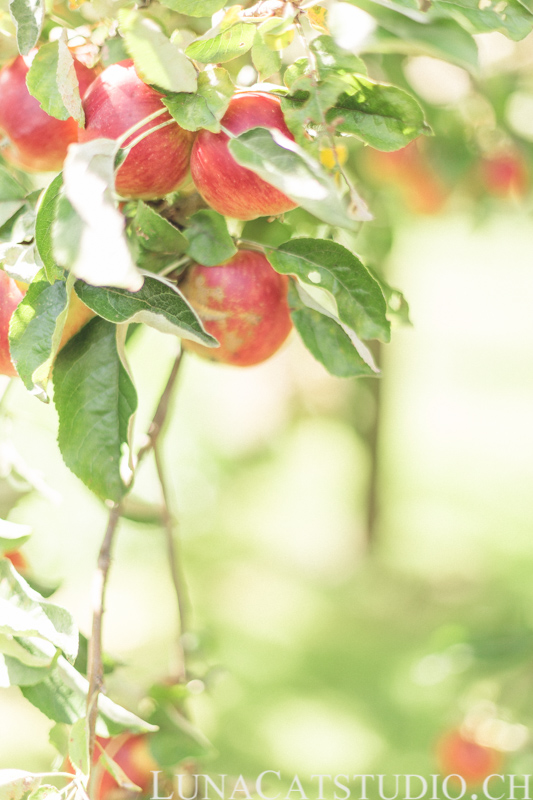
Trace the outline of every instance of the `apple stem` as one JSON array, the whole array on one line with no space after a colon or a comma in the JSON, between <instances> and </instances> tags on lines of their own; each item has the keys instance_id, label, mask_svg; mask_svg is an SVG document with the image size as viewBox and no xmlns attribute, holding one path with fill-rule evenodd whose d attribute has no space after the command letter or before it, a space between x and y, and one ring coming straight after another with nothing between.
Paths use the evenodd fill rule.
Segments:
<instances>
[{"instance_id":1,"label":"apple stem","mask_svg":"<svg viewBox=\"0 0 533 800\"><path fill-rule=\"evenodd\" d=\"M125 152L128 153L138 144L142 141L148 136L157 131L163 128L173 124L177 124L173 118L160 124L144 132L136 137L130 144L125 147L120 148Z\"/></svg>"},{"instance_id":2,"label":"apple stem","mask_svg":"<svg viewBox=\"0 0 533 800\"><path fill-rule=\"evenodd\" d=\"M92 592L93 602L93 616L91 636L89 643L88 662L88 673L89 687L87 701L87 711L90 771L92 772L92 760L95 746L96 728L98 713L98 700L103 684L102 643L102 623L106 590L109 570L111 561L111 551L115 534L121 515L122 508L120 503L114 503L110 510L107 527L98 556L97 568L93 578Z\"/></svg>"},{"instance_id":3,"label":"apple stem","mask_svg":"<svg viewBox=\"0 0 533 800\"><path fill-rule=\"evenodd\" d=\"M118 137L116 141L121 147L125 141L134 133L144 126L144 125L168 112L167 107L162 107L162 108L152 113L133 125L119 137Z\"/></svg>"}]
</instances>

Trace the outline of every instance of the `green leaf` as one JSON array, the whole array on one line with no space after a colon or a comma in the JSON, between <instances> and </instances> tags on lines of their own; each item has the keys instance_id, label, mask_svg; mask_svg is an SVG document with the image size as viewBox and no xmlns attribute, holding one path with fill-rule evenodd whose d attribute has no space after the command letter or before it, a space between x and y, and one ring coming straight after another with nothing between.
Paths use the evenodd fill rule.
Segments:
<instances>
[{"instance_id":1,"label":"green leaf","mask_svg":"<svg viewBox=\"0 0 533 800\"><path fill-rule=\"evenodd\" d=\"M281 223L278 219L269 221L265 217L245 222L241 236L243 240L247 240L272 247L277 247L292 238L294 232L294 228L285 222Z\"/></svg>"},{"instance_id":2,"label":"green leaf","mask_svg":"<svg viewBox=\"0 0 533 800\"><path fill-rule=\"evenodd\" d=\"M330 374L341 377L375 376L374 372L361 356L348 336L336 320L304 304L299 295L297 287L291 282L289 293L289 305L291 309L291 317L294 325L306 347L319 362L323 364Z\"/></svg>"},{"instance_id":3,"label":"green leaf","mask_svg":"<svg viewBox=\"0 0 533 800\"><path fill-rule=\"evenodd\" d=\"M0 554L18 549L30 538L32 530L30 526L0 519Z\"/></svg>"},{"instance_id":4,"label":"green leaf","mask_svg":"<svg viewBox=\"0 0 533 800\"><path fill-rule=\"evenodd\" d=\"M27 800L62 800L63 796L55 786L49 785L44 785L39 787L35 790L28 796Z\"/></svg>"},{"instance_id":5,"label":"green leaf","mask_svg":"<svg viewBox=\"0 0 533 800\"><path fill-rule=\"evenodd\" d=\"M423 52L435 57L450 61L467 69L475 68L478 64L478 55L477 46L470 33L464 30L459 23L451 19L431 19L425 14L422 21L417 21L404 15L405 9L394 3L384 0L387 8L371 0L349 0L354 4L367 11L375 17L381 27L376 32L373 37L365 46L365 52L418 53Z\"/></svg>"},{"instance_id":6,"label":"green leaf","mask_svg":"<svg viewBox=\"0 0 533 800\"><path fill-rule=\"evenodd\" d=\"M488 4L482 4L477 0L456 0L452 2L445 0L435 0L434 5L436 10L454 19L471 32L480 33L498 31L514 41L519 41L525 38L533 29L533 14L517 0L507 0L503 3L493 0Z\"/></svg>"},{"instance_id":7,"label":"green leaf","mask_svg":"<svg viewBox=\"0 0 533 800\"><path fill-rule=\"evenodd\" d=\"M14 569L8 559L0 559L0 633L16 636L40 637L63 651L67 657L73 660L76 656L78 645L78 633L71 614L65 609L44 600Z\"/></svg>"},{"instance_id":8,"label":"green leaf","mask_svg":"<svg viewBox=\"0 0 533 800\"><path fill-rule=\"evenodd\" d=\"M228 231L227 225L224 217L212 210L200 210L190 217L190 226L185 229L184 233L189 243L187 253L194 261L206 266L216 266L226 261L237 253L237 249Z\"/></svg>"},{"instance_id":9,"label":"green leaf","mask_svg":"<svg viewBox=\"0 0 533 800\"><path fill-rule=\"evenodd\" d=\"M131 231L139 248L144 252L157 254L160 258L157 263L160 269L176 260L177 257L184 253L189 244L183 234L166 219L142 201L137 206L136 214L131 223Z\"/></svg>"},{"instance_id":10,"label":"green leaf","mask_svg":"<svg viewBox=\"0 0 533 800\"><path fill-rule=\"evenodd\" d=\"M59 416L58 442L65 464L100 498L118 502L128 490L121 471L122 452L129 446L131 420L137 407L137 395L129 374L122 361L117 342L117 327L108 321L95 318L84 327L83 331L72 338L60 352L54 365L54 400Z\"/></svg>"},{"instance_id":11,"label":"green leaf","mask_svg":"<svg viewBox=\"0 0 533 800\"><path fill-rule=\"evenodd\" d=\"M39 267L36 261L37 255L35 245L16 244L9 243L0 244L0 264L5 271L14 279L26 283L30 283L39 271Z\"/></svg>"},{"instance_id":12,"label":"green leaf","mask_svg":"<svg viewBox=\"0 0 533 800\"><path fill-rule=\"evenodd\" d=\"M415 99L408 93L396 87L378 83L362 77L358 76L353 78L353 88L341 95L334 108L330 109L326 115L327 122L335 126L338 133L350 133L378 150L390 151L402 148L419 135L429 133L430 129L425 122L423 111Z\"/></svg>"},{"instance_id":13,"label":"green leaf","mask_svg":"<svg viewBox=\"0 0 533 800\"><path fill-rule=\"evenodd\" d=\"M297 144L276 129L256 128L247 131L230 140L228 144L230 151L237 162L258 174L262 178L280 190L309 212L330 225L356 230L358 220L370 218L365 205L360 199L355 208L347 198L339 196L339 191L333 179L322 166Z\"/></svg>"},{"instance_id":14,"label":"green leaf","mask_svg":"<svg viewBox=\"0 0 533 800\"><path fill-rule=\"evenodd\" d=\"M185 758L203 758L214 755L214 749L211 743L200 730L179 714L176 714L171 701L157 706L151 717L160 729L150 738L150 751L157 763L164 769L170 769Z\"/></svg>"},{"instance_id":15,"label":"green leaf","mask_svg":"<svg viewBox=\"0 0 533 800\"><path fill-rule=\"evenodd\" d=\"M185 52L190 58L203 63L221 63L226 62L246 53L253 45L256 29L255 25L248 23L238 23L209 39L198 39L188 46Z\"/></svg>"},{"instance_id":16,"label":"green leaf","mask_svg":"<svg viewBox=\"0 0 533 800\"><path fill-rule=\"evenodd\" d=\"M56 216L58 200L63 183L63 177L61 172L49 185L42 195L38 204L35 231L35 240L38 251L43 263L47 280L52 283L63 275L63 271L56 265L53 250L52 227Z\"/></svg>"},{"instance_id":17,"label":"green leaf","mask_svg":"<svg viewBox=\"0 0 533 800\"><path fill-rule=\"evenodd\" d=\"M143 81L168 91L177 92L195 92L197 87L197 74L193 65L177 45L173 44L153 20L132 9L120 9L119 14L119 28L125 42L127 50L135 64L136 70Z\"/></svg>"},{"instance_id":18,"label":"green leaf","mask_svg":"<svg viewBox=\"0 0 533 800\"><path fill-rule=\"evenodd\" d=\"M58 264L72 271L75 276L95 285L119 286L135 291L142 285L143 279L133 262L125 234L125 219L116 207L114 196L114 162L118 147L117 142L106 139L98 139L82 144L71 144L63 168L64 195L59 198L56 217L52 230L54 256Z\"/></svg>"},{"instance_id":19,"label":"green leaf","mask_svg":"<svg viewBox=\"0 0 533 800\"><path fill-rule=\"evenodd\" d=\"M51 285L42 270L31 283L25 296L15 310L11 318L9 329L9 337L11 357L26 388L35 394L43 401L48 402L47 385L51 375L52 365L59 348L69 308L69 296L74 279L71 275L68 281L58 279Z\"/></svg>"},{"instance_id":20,"label":"green leaf","mask_svg":"<svg viewBox=\"0 0 533 800\"><path fill-rule=\"evenodd\" d=\"M366 75L366 66L363 60L337 45L332 37L328 35L321 35L313 39L310 45L310 49L315 54L319 76L323 79L327 77L331 72Z\"/></svg>"},{"instance_id":21,"label":"green leaf","mask_svg":"<svg viewBox=\"0 0 533 800\"><path fill-rule=\"evenodd\" d=\"M336 104L338 98L347 88L345 81L342 77L334 73L330 73L326 79L317 84L310 76L304 75L293 82L291 86L291 95L282 98L281 105L286 121L296 140L301 146L305 147L307 139L305 131L308 124L325 125L326 121L326 111Z\"/></svg>"},{"instance_id":22,"label":"green leaf","mask_svg":"<svg viewBox=\"0 0 533 800\"><path fill-rule=\"evenodd\" d=\"M35 647L34 641L24 637L15 637L4 634L0 636L0 653L15 659L22 664L34 668L47 668L51 666L56 656L56 651L54 647L51 647L51 651L47 653L42 652Z\"/></svg>"},{"instance_id":23,"label":"green leaf","mask_svg":"<svg viewBox=\"0 0 533 800\"><path fill-rule=\"evenodd\" d=\"M63 120L73 117L81 127L85 122L79 89L79 84L74 65L74 61L67 45L67 37L65 29L59 40L44 45L40 47L33 60L27 75L26 81L29 92L38 100L42 109L48 114L58 119Z\"/></svg>"},{"instance_id":24,"label":"green leaf","mask_svg":"<svg viewBox=\"0 0 533 800\"><path fill-rule=\"evenodd\" d=\"M18 212L25 205L26 190L5 168L0 165L0 228Z\"/></svg>"},{"instance_id":25,"label":"green leaf","mask_svg":"<svg viewBox=\"0 0 533 800\"><path fill-rule=\"evenodd\" d=\"M178 93L165 97L163 101L170 113L182 128L191 131L195 131L204 128L215 133L220 131L220 120L226 111L235 89L234 85L228 72L223 68L217 68L209 65L198 76L198 89L196 94Z\"/></svg>"},{"instance_id":26,"label":"green leaf","mask_svg":"<svg viewBox=\"0 0 533 800\"><path fill-rule=\"evenodd\" d=\"M226 0L162 0L164 5L179 13L195 17L207 17L211 16L217 11L224 7Z\"/></svg>"},{"instance_id":27,"label":"green leaf","mask_svg":"<svg viewBox=\"0 0 533 800\"><path fill-rule=\"evenodd\" d=\"M113 760L97 740L96 747L99 754L99 763L106 769L122 790L131 793L141 793L141 788L134 783L126 774L122 768L117 762Z\"/></svg>"},{"instance_id":28,"label":"green leaf","mask_svg":"<svg viewBox=\"0 0 533 800\"><path fill-rule=\"evenodd\" d=\"M31 686L41 682L47 675L50 669L29 666L20 662L16 658L0 653L0 688L7 688L11 686Z\"/></svg>"},{"instance_id":29,"label":"green leaf","mask_svg":"<svg viewBox=\"0 0 533 800\"><path fill-rule=\"evenodd\" d=\"M72 726L69 732L68 754L71 763L74 768L85 776L89 775L89 736L87 718L82 718L77 720Z\"/></svg>"},{"instance_id":30,"label":"green leaf","mask_svg":"<svg viewBox=\"0 0 533 800\"><path fill-rule=\"evenodd\" d=\"M43 0L10 0L9 10L16 26L17 34L17 43L19 51L22 55L27 55L34 46L36 45L40 35L43 23L45 10Z\"/></svg>"},{"instance_id":31,"label":"green leaf","mask_svg":"<svg viewBox=\"0 0 533 800\"><path fill-rule=\"evenodd\" d=\"M88 681L60 655L54 668L43 682L30 687L20 687L24 697L50 719L58 723L73 724L86 717L87 697L89 686ZM136 734L157 731L157 726L148 723L115 703L107 695L100 694L98 701L99 714L96 729L97 735L105 737L115 736L126 729Z\"/></svg>"},{"instance_id":32,"label":"green leaf","mask_svg":"<svg viewBox=\"0 0 533 800\"><path fill-rule=\"evenodd\" d=\"M16 769L2 769L0 772L0 800L19 800L26 794L39 785L41 779L39 775L35 775L27 771Z\"/></svg>"},{"instance_id":33,"label":"green leaf","mask_svg":"<svg viewBox=\"0 0 533 800\"><path fill-rule=\"evenodd\" d=\"M265 80L280 70L282 62L280 53L270 48L261 34L260 30L257 30L255 36L251 52L252 62L259 76L259 80Z\"/></svg>"},{"instance_id":34,"label":"green leaf","mask_svg":"<svg viewBox=\"0 0 533 800\"><path fill-rule=\"evenodd\" d=\"M179 258L186 250L188 242L181 232L152 208L141 201L137 204L136 214L129 224L128 235L130 246L135 262L139 268L154 273L158 273L171 267L179 263Z\"/></svg>"},{"instance_id":35,"label":"green leaf","mask_svg":"<svg viewBox=\"0 0 533 800\"><path fill-rule=\"evenodd\" d=\"M132 293L114 287L110 288L95 287L79 282L75 286L76 293L85 304L106 320L116 324L128 322L143 322L165 333L170 333L209 346L217 346L217 340L205 331L199 319L178 290L173 286L154 277L147 276L143 286L138 292Z\"/></svg>"},{"instance_id":36,"label":"green leaf","mask_svg":"<svg viewBox=\"0 0 533 800\"><path fill-rule=\"evenodd\" d=\"M330 240L301 238L283 244L277 250L267 251L267 258L275 270L283 274L296 276L323 297L323 305L327 309L345 325L354 330L359 338L366 339L378 338L386 342L390 340L390 324L386 317L386 303L379 285L358 258L341 245Z\"/></svg>"}]
</instances>

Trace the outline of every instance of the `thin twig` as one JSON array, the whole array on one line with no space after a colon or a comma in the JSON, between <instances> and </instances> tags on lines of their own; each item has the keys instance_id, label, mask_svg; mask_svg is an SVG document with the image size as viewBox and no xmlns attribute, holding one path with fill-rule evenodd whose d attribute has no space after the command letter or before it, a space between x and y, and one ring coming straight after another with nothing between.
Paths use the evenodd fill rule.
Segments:
<instances>
[{"instance_id":1,"label":"thin twig","mask_svg":"<svg viewBox=\"0 0 533 800\"><path fill-rule=\"evenodd\" d=\"M183 636L187 629L187 620L188 602L183 578L179 565L178 548L175 533L175 522L170 510L167 484L159 446L154 445L154 456L158 478L160 483L163 500L163 516L170 572L176 596L179 627L177 642L179 661L175 679L179 683L186 683L187 675L185 655L183 644Z\"/></svg>"},{"instance_id":2,"label":"thin twig","mask_svg":"<svg viewBox=\"0 0 533 800\"><path fill-rule=\"evenodd\" d=\"M93 616L91 637L89 642L88 663L88 672L89 688L87 700L87 711L90 765L91 764L95 745L95 735L98 712L98 699L103 683L102 644L102 621L104 610L107 581L111 559L111 551L115 534L121 515L121 503L115 503L110 510L107 528L104 537L99 553L96 571L94 575L92 590Z\"/></svg>"},{"instance_id":3,"label":"thin twig","mask_svg":"<svg viewBox=\"0 0 533 800\"><path fill-rule=\"evenodd\" d=\"M136 462L136 469L142 460L150 450L154 449L166 419L168 412L170 402L183 358L183 351L180 351L175 360L166 385L160 398L155 412L148 430L146 443L138 450Z\"/></svg>"}]
</instances>

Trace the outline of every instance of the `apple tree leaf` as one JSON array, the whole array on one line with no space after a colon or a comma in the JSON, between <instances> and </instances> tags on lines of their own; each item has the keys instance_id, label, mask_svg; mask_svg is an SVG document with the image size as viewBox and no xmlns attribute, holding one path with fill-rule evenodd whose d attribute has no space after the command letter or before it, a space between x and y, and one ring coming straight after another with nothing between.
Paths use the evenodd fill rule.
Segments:
<instances>
[{"instance_id":1,"label":"apple tree leaf","mask_svg":"<svg viewBox=\"0 0 533 800\"><path fill-rule=\"evenodd\" d=\"M87 718L82 718L75 721L69 731L68 755L71 763L77 771L86 777L89 773L89 736Z\"/></svg>"},{"instance_id":2,"label":"apple tree leaf","mask_svg":"<svg viewBox=\"0 0 533 800\"><path fill-rule=\"evenodd\" d=\"M43 193L38 204L35 229L35 238L36 246L43 263L44 270L47 280L51 283L63 277L63 270L56 265L53 249L52 227L56 216L58 200L63 182L63 175L59 173Z\"/></svg>"},{"instance_id":3,"label":"apple tree leaf","mask_svg":"<svg viewBox=\"0 0 533 800\"><path fill-rule=\"evenodd\" d=\"M299 238L283 244L276 250L267 250L267 258L275 270L283 274L296 276L305 284L313 288L323 296L325 307L345 325L354 330L361 339L370 339L377 338L388 343L390 339L390 324L386 317L387 306L381 288L358 258L341 245L331 240Z\"/></svg>"},{"instance_id":4,"label":"apple tree leaf","mask_svg":"<svg viewBox=\"0 0 533 800\"><path fill-rule=\"evenodd\" d=\"M79 85L74 65L74 61L66 43L66 31L62 37L57 41L48 43L40 47L33 60L27 75L26 81L29 92L38 100L42 109L49 115L61 120L66 120L72 116L83 127L84 117L79 90Z\"/></svg>"},{"instance_id":5,"label":"apple tree leaf","mask_svg":"<svg viewBox=\"0 0 533 800\"><path fill-rule=\"evenodd\" d=\"M10 321L9 331L10 353L17 370L27 389L44 402L48 402L47 386L51 376L53 362L60 348L71 304L71 293L75 278L71 273L66 280L62 279L50 284L46 278L43 269L30 284L26 294L15 310ZM84 313L80 308L79 315Z\"/></svg>"},{"instance_id":6,"label":"apple tree leaf","mask_svg":"<svg viewBox=\"0 0 533 800\"><path fill-rule=\"evenodd\" d=\"M134 62L137 71L142 80L164 90L175 92L195 92L197 87L197 73L195 67L177 45L171 42L153 20L132 9L122 9L119 13L119 24L120 32L124 39L127 50Z\"/></svg>"},{"instance_id":7,"label":"apple tree leaf","mask_svg":"<svg viewBox=\"0 0 533 800\"><path fill-rule=\"evenodd\" d=\"M289 304L293 323L306 347L319 362L323 364L330 374L340 377L351 377L374 376L375 372L359 353L348 335L336 320L305 304L300 297L296 286L291 282L289 293Z\"/></svg>"},{"instance_id":8,"label":"apple tree leaf","mask_svg":"<svg viewBox=\"0 0 533 800\"><path fill-rule=\"evenodd\" d=\"M228 231L227 224L224 217L210 209L203 209L190 216L189 225L184 232L189 244L187 253L194 261L206 266L216 266L227 260L237 253L237 249Z\"/></svg>"},{"instance_id":9,"label":"apple tree leaf","mask_svg":"<svg viewBox=\"0 0 533 800\"><path fill-rule=\"evenodd\" d=\"M63 795L60 792L57 787L50 785L46 784L39 787L33 791L28 796L27 800L62 800Z\"/></svg>"},{"instance_id":10,"label":"apple tree leaf","mask_svg":"<svg viewBox=\"0 0 533 800\"><path fill-rule=\"evenodd\" d=\"M220 131L220 120L224 114L235 89L233 82L228 72L224 68L209 66L198 74L198 89L196 94L184 93L178 93L166 96L163 100L171 115L182 128L191 131L195 131L204 128L215 133Z\"/></svg>"},{"instance_id":11,"label":"apple tree leaf","mask_svg":"<svg viewBox=\"0 0 533 800\"><path fill-rule=\"evenodd\" d=\"M334 180L325 169L302 148L276 129L254 128L243 133L229 141L228 146L233 156L238 163L257 173L260 177L280 190L309 212L328 224L353 230L357 228L358 220L370 218L364 202L358 197L356 205L345 197L341 197Z\"/></svg>"},{"instance_id":12,"label":"apple tree leaf","mask_svg":"<svg viewBox=\"0 0 533 800\"><path fill-rule=\"evenodd\" d=\"M131 421L137 407L137 395L129 374L121 358L117 341L118 327L103 319L95 318L67 343L57 357L53 371L54 399L59 418L58 444L65 463L99 498L118 502L128 490L121 467L123 453L129 446Z\"/></svg>"},{"instance_id":13,"label":"apple tree leaf","mask_svg":"<svg viewBox=\"0 0 533 800\"><path fill-rule=\"evenodd\" d=\"M196 61L203 63L223 63L242 55L251 49L255 38L256 26L250 23L239 22L226 29L209 39L198 39L190 44L186 49L185 54Z\"/></svg>"},{"instance_id":14,"label":"apple tree leaf","mask_svg":"<svg viewBox=\"0 0 533 800\"><path fill-rule=\"evenodd\" d=\"M337 45L332 37L324 34L317 37L310 42L310 49L315 54L318 73L320 78L324 79L332 72L343 74L351 74L366 75L367 69L363 60L357 56Z\"/></svg>"},{"instance_id":15,"label":"apple tree leaf","mask_svg":"<svg viewBox=\"0 0 533 800\"><path fill-rule=\"evenodd\" d=\"M0 558L0 633L13 636L36 637L42 639L63 651L68 658L72 660L76 657L78 646L78 632L71 614L64 608L46 601L38 592L34 591L16 571L9 560Z\"/></svg>"},{"instance_id":16,"label":"apple tree leaf","mask_svg":"<svg viewBox=\"0 0 533 800\"><path fill-rule=\"evenodd\" d=\"M0 688L8 688L11 686L32 686L46 678L49 671L49 667L37 667L29 666L10 656L4 654L0 651Z\"/></svg>"},{"instance_id":17,"label":"apple tree leaf","mask_svg":"<svg viewBox=\"0 0 533 800\"><path fill-rule=\"evenodd\" d=\"M143 279L132 258L125 235L125 219L116 206L113 195L114 185L114 162L118 147L117 142L107 139L99 139L82 144L71 144L63 168L63 193L58 201L57 215L52 227L54 257L58 264L72 271L75 276L95 285L116 285L135 291L142 286Z\"/></svg>"},{"instance_id":18,"label":"apple tree leaf","mask_svg":"<svg viewBox=\"0 0 533 800\"><path fill-rule=\"evenodd\" d=\"M0 520L0 554L18 549L30 538L32 532L30 526L1 519Z\"/></svg>"},{"instance_id":19,"label":"apple tree leaf","mask_svg":"<svg viewBox=\"0 0 533 800\"><path fill-rule=\"evenodd\" d=\"M86 717L89 683L66 659L60 656L46 678L42 682L32 686L20 687L24 697L49 718L55 722L71 725ZM136 733L154 732L157 728L114 702L104 694L100 694L98 700L99 713L96 728L97 736L112 737L126 730Z\"/></svg>"},{"instance_id":20,"label":"apple tree leaf","mask_svg":"<svg viewBox=\"0 0 533 800\"><path fill-rule=\"evenodd\" d=\"M150 206L140 200L138 204L135 216L128 225L128 238L135 262L139 268L157 273L176 262L185 251L188 245L186 238L179 230Z\"/></svg>"},{"instance_id":21,"label":"apple tree leaf","mask_svg":"<svg viewBox=\"0 0 533 800\"><path fill-rule=\"evenodd\" d=\"M44 20L45 8L44 0L10 0L9 9L16 27L17 35L17 43L19 51L22 55L27 55L36 44L39 39Z\"/></svg>"},{"instance_id":22,"label":"apple tree leaf","mask_svg":"<svg viewBox=\"0 0 533 800\"><path fill-rule=\"evenodd\" d=\"M164 5L179 13L195 17L209 17L226 5L226 0L162 0Z\"/></svg>"},{"instance_id":23,"label":"apple tree leaf","mask_svg":"<svg viewBox=\"0 0 533 800\"><path fill-rule=\"evenodd\" d=\"M0 800L19 800L30 791L38 786L41 780L40 776L20 769L2 769L0 772Z\"/></svg>"},{"instance_id":24,"label":"apple tree leaf","mask_svg":"<svg viewBox=\"0 0 533 800\"><path fill-rule=\"evenodd\" d=\"M268 45L259 28L256 32L251 52L252 62L259 76L262 81L267 79L280 70L282 62L280 53L276 50L271 49Z\"/></svg>"},{"instance_id":25,"label":"apple tree leaf","mask_svg":"<svg viewBox=\"0 0 533 800\"><path fill-rule=\"evenodd\" d=\"M76 293L85 304L106 320L116 324L134 322L143 322L165 333L170 333L209 346L218 346L217 340L205 331L201 322L177 288L154 277L146 276L143 287L137 292L133 293L114 287L106 288L93 286L78 281L75 286Z\"/></svg>"},{"instance_id":26,"label":"apple tree leaf","mask_svg":"<svg viewBox=\"0 0 533 800\"><path fill-rule=\"evenodd\" d=\"M348 91L341 94L334 106L326 112L326 121L335 126L337 132L351 134L377 149L388 151L396 150L405 146L420 134L429 134L430 130L424 119L424 113L414 97L399 88L375 82L361 76L352 76L352 85Z\"/></svg>"},{"instance_id":27,"label":"apple tree leaf","mask_svg":"<svg viewBox=\"0 0 533 800\"><path fill-rule=\"evenodd\" d=\"M0 165L0 228L18 212L25 205L26 190L5 168Z\"/></svg>"}]
</instances>

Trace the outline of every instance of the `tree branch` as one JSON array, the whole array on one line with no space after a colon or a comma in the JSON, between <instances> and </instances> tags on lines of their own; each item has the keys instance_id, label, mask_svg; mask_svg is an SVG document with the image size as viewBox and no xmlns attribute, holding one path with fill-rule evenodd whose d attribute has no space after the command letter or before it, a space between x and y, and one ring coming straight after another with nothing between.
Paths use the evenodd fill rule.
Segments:
<instances>
[{"instance_id":1,"label":"tree branch","mask_svg":"<svg viewBox=\"0 0 533 800\"><path fill-rule=\"evenodd\" d=\"M107 527L98 557L97 568L93 578L92 595L93 616L91 637L89 642L88 663L88 673L89 687L87 701L87 711L90 765L92 770L92 760L95 743L95 734L98 711L98 699L103 683L102 646L102 620L104 611L106 587L111 559L111 551L115 534L121 515L121 503L115 503L110 511Z\"/></svg>"}]
</instances>

